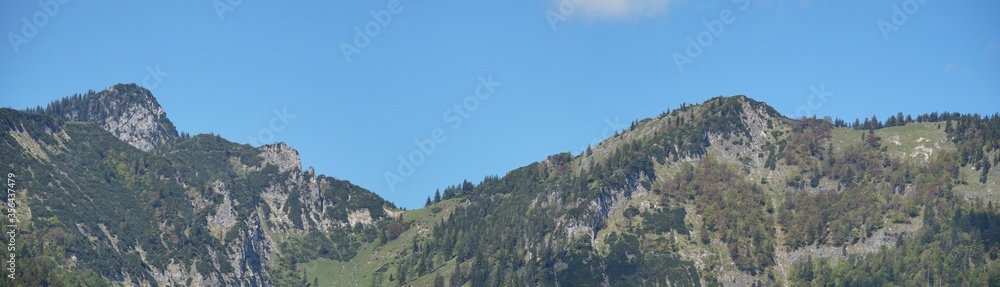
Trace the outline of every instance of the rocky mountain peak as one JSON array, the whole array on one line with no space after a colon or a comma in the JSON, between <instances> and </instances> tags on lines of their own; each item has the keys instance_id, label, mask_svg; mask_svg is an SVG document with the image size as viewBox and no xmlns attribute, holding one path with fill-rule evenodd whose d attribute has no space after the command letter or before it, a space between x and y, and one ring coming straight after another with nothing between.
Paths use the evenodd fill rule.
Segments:
<instances>
[{"instance_id":1,"label":"rocky mountain peak","mask_svg":"<svg viewBox=\"0 0 1000 287\"><path fill-rule=\"evenodd\" d=\"M265 163L275 165L281 173L289 170L296 171L301 171L301 160L298 151L289 147L283 142L273 143L259 147L260 154L258 155L263 158Z\"/></svg>"},{"instance_id":2,"label":"rocky mountain peak","mask_svg":"<svg viewBox=\"0 0 1000 287\"><path fill-rule=\"evenodd\" d=\"M99 92L89 91L85 94L76 94L48 104L42 112L70 121L84 121L97 123L123 141L143 151L150 151L158 145L178 137L177 131L171 121L166 117L166 113L149 90L134 84L118 84Z\"/></svg>"}]
</instances>

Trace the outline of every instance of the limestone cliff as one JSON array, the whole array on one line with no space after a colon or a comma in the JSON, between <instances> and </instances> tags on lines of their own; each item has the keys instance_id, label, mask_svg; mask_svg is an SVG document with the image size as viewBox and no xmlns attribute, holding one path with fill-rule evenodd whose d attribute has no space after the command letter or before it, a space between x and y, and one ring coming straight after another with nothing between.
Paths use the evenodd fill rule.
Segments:
<instances>
[{"instance_id":1,"label":"limestone cliff","mask_svg":"<svg viewBox=\"0 0 1000 287\"><path fill-rule=\"evenodd\" d=\"M132 84L118 84L99 92L90 91L85 94L77 94L51 103L44 109L44 113L58 117L68 121L83 121L96 123L123 141L143 151L149 151L159 145L178 137L177 131L171 121L166 117L166 113L148 89Z\"/></svg>"}]
</instances>

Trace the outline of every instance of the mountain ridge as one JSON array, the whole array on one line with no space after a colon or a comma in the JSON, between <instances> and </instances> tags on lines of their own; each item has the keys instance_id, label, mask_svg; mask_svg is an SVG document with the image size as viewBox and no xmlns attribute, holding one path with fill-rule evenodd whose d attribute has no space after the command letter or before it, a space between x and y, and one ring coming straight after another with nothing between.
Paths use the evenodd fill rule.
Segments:
<instances>
[{"instance_id":1,"label":"mountain ridge","mask_svg":"<svg viewBox=\"0 0 1000 287\"><path fill-rule=\"evenodd\" d=\"M632 126L577 155L561 153L507 172L503 177L487 176L477 184L467 181L444 189L423 209L402 211L370 190L302 168L298 152L281 142L252 148L211 135L169 137L168 119L156 110L151 93L133 85L115 86L101 98L145 115L92 107L108 105L79 98L25 112L1 109L0 164L26 178L28 219L23 232L33 255L21 262L47 272L27 274L55 281L71 279L125 285L344 286L427 285L602 286L671 285L693 286L796 285L827 282L804 274L851 260L874 260L895 246L906 249L946 236L925 226L978 238L1000 228L967 229L958 220L969 214L996 214L995 208L975 202L995 201L996 171L999 124L997 118L945 113L880 121L873 119L848 127L840 121L786 118L765 103L745 96L718 97L634 122ZM958 246L987 249L964 272L976 272L996 265L993 255L1000 245L985 239ZM100 122L133 122L133 118L155 119L139 133L117 134ZM939 272L932 276L955 283L995 278L968 276L968 281ZM93 205L97 197L101 212L85 213L71 206ZM72 122L96 115L96 122ZM151 153L134 145L152 144ZM837 266L849 274L862 271ZM54 237L52 246L38 243Z\"/></svg>"},{"instance_id":2,"label":"mountain ridge","mask_svg":"<svg viewBox=\"0 0 1000 287\"><path fill-rule=\"evenodd\" d=\"M18 210L20 241L17 278L33 278L29 285L41 282L87 282L101 286L103 282L125 285L269 286L292 280L295 261L313 258L345 258L354 253L360 242L375 240L375 227L396 207L364 188L302 168L298 152L281 142L257 147L233 143L214 135L176 136L171 124L148 90L131 85L118 85L90 96L70 97L45 109L29 109L25 112L0 108L0 123L4 131L0 136L0 161L6 172L20 177ZM149 124L140 132L121 132L136 122ZM2 287L12 281L0 281Z\"/></svg>"},{"instance_id":3,"label":"mountain ridge","mask_svg":"<svg viewBox=\"0 0 1000 287\"><path fill-rule=\"evenodd\" d=\"M178 133L172 122L166 117L166 113L149 90L134 84L117 84L99 92L90 91L85 94L76 94L47 104L45 108L39 107L28 110L55 116L68 121L85 121L97 123L122 140L143 151L149 151L159 145L174 139L178 137Z\"/></svg>"}]
</instances>

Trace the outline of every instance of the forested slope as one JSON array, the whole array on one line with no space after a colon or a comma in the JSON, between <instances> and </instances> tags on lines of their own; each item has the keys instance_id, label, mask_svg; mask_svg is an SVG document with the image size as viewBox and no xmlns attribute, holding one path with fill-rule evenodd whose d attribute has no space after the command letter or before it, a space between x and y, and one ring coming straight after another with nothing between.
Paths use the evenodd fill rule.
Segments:
<instances>
[{"instance_id":1,"label":"forested slope","mask_svg":"<svg viewBox=\"0 0 1000 287\"><path fill-rule=\"evenodd\" d=\"M438 220L428 232L413 232L404 244L411 247L391 258L374 262L382 267L365 284L384 286L555 286L848 285L914 285L916 276L937 285L989 285L1000 279L996 263L996 209L987 194L956 194L954 188L982 186L991 191L997 186L988 167L997 163L997 117L950 113L913 116L893 115L884 123L874 118L851 125L839 119L787 119L765 104L742 96L716 98L699 105L686 105L655 118L637 121L629 128L576 156L565 152L512 171L503 176L489 176L477 184L465 181L431 197L428 209L440 210L439 204L457 206L451 214L432 216ZM412 211L403 214L401 223L426 221L426 214ZM924 260L891 259L896 269L881 268L891 253ZM396 249L392 241L371 246L373 252Z\"/></svg>"},{"instance_id":2,"label":"forested slope","mask_svg":"<svg viewBox=\"0 0 1000 287\"><path fill-rule=\"evenodd\" d=\"M0 280L1 286L177 286L720 286L889 285L1000 286L997 168L991 168L1000 162L1000 120L997 116L939 113L913 116L898 114L881 121L874 117L849 123L840 119L788 119L766 104L744 96L720 97L643 119L579 154L559 153L500 175L489 175L477 182L465 180L429 195L427 208L402 211L367 189L302 168L297 151L281 143L258 147L236 144L214 134L192 136L175 130L149 91L133 85L117 85L103 91L71 96L47 106L24 110L0 109L0 170L15 182L12 198L17 225L5 227L15 233L16 280Z\"/></svg>"}]
</instances>

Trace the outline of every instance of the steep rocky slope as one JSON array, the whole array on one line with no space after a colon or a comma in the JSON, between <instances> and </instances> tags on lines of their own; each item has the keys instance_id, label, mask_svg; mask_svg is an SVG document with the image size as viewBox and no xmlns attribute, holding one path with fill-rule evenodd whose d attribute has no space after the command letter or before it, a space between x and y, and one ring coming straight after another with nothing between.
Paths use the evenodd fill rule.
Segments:
<instances>
[{"instance_id":1,"label":"steep rocky slope","mask_svg":"<svg viewBox=\"0 0 1000 287\"><path fill-rule=\"evenodd\" d=\"M118 85L104 91L50 105L46 112L60 117L4 109L0 110L0 168L16 177L16 227L8 228L18 234L15 276L29 285L40 282L61 283L83 282L129 286L263 286L295 284L300 280L294 269L297 260L350 258L361 243L375 239L375 227L394 207L370 191L347 182L302 169L298 153L281 142L256 148L232 143L211 134L180 139L148 91L131 85ZM161 144L169 148L155 154L144 151ZM15 281L0 281L2 286Z\"/></svg>"},{"instance_id":2,"label":"steep rocky slope","mask_svg":"<svg viewBox=\"0 0 1000 287\"><path fill-rule=\"evenodd\" d=\"M998 169L989 169L1000 161L1000 122L998 118L936 113L907 120L892 118L849 127L839 121L785 118L766 104L743 96L719 97L645 119L579 154L559 153L504 174L444 188L426 209L403 211L362 187L302 168L298 152L281 142L257 147L232 143L216 135L179 136L149 91L134 85L117 85L102 91L72 96L42 108L19 111L0 108L0 170L16 180L8 205L17 225L4 227L15 232L16 281L0 281L0 285L175 286L764 286L824 284L905 285L933 282L945 285L985 285L1000 281L996 258L1000 251L999 213L994 205ZM901 256L888 276L881 273L878 261Z\"/></svg>"},{"instance_id":3,"label":"steep rocky slope","mask_svg":"<svg viewBox=\"0 0 1000 287\"><path fill-rule=\"evenodd\" d=\"M119 84L98 92L90 91L85 94L77 94L51 103L43 109L39 107L35 111L55 116L67 121L82 121L95 123L125 142L143 151L149 151L158 145L174 140L178 137L178 132L170 120L166 117L166 113L148 89L143 88L133 84Z\"/></svg>"},{"instance_id":4,"label":"steep rocky slope","mask_svg":"<svg viewBox=\"0 0 1000 287\"><path fill-rule=\"evenodd\" d=\"M787 119L765 104L743 96L714 98L699 105L687 105L654 118L636 121L631 127L578 155L556 154L498 177L489 176L477 184L466 182L444 189L442 199L423 210L406 211L399 222L404 229L397 240L363 245L373 255L347 262L313 261L303 266L310 272L368 270L356 276L318 276L320 285L432 286L763 286L808 284L811 280L834 280L803 276L803 266L827 266L876 258L891 247L918 244L932 232L922 228L926 222L949 222L951 215L926 215L923 210L948 210L955 207L977 210L980 203L953 196L952 189L984 185L972 182L969 172L960 172L954 133L945 130L951 119L920 116L921 121L898 122L896 127L851 128L816 119ZM977 275L996 266L994 255L979 254L959 271ZM970 243L959 248L998 249L999 245L984 241L983 246ZM986 279L951 275L954 285ZM996 162L996 150L986 145L984 157ZM967 131L982 134L991 124L978 124L980 130ZM987 231L958 231L974 237ZM988 179L983 190L996 189ZM982 137L983 141L995 142L997 137ZM984 195L966 194L970 200ZM971 165L961 170L978 170ZM930 278L948 277L937 273Z\"/></svg>"}]
</instances>

